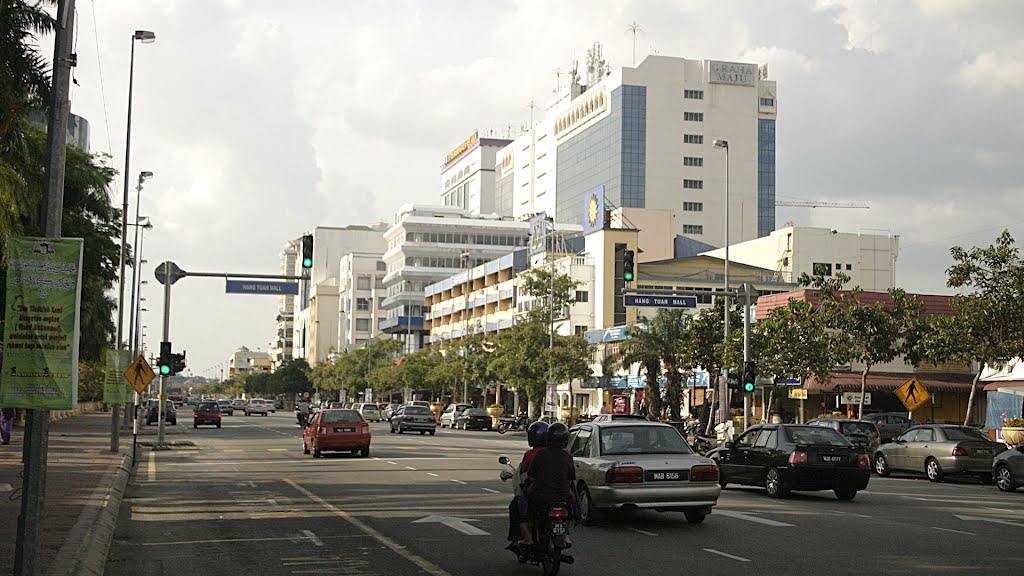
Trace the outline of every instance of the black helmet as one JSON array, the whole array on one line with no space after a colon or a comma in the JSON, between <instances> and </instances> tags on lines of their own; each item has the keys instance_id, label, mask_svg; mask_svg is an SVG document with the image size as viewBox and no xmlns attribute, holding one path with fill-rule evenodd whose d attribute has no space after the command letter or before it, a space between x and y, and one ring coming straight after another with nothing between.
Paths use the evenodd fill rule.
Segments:
<instances>
[{"instance_id":1,"label":"black helmet","mask_svg":"<svg viewBox=\"0 0 1024 576\"><path fill-rule=\"evenodd\" d=\"M542 447L546 445L546 434L548 431L549 427L547 423L542 421L535 421L528 428L528 442L530 447Z\"/></svg>"},{"instance_id":2,"label":"black helmet","mask_svg":"<svg viewBox=\"0 0 1024 576\"><path fill-rule=\"evenodd\" d=\"M566 425L561 423L556 422L548 427L546 437L548 447L566 448L568 443L569 431Z\"/></svg>"}]
</instances>

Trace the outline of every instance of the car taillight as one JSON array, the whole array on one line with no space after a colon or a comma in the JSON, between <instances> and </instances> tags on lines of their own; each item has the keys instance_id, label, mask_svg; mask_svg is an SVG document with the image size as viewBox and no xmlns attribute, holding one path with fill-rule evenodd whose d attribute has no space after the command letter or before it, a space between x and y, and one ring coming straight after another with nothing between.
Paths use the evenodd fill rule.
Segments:
<instances>
[{"instance_id":1,"label":"car taillight","mask_svg":"<svg viewBox=\"0 0 1024 576\"><path fill-rule=\"evenodd\" d=\"M369 433L369 424L363 422L360 426L360 433Z\"/></svg>"},{"instance_id":2,"label":"car taillight","mask_svg":"<svg viewBox=\"0 0 1024 576\"><path fill-rule=\"evenodd\" d=\"M967 450L961 446L957 446L953 448L952 452L952 456L967 456L968 454Z\"/></svg>"},{"instance_id":3,"label":"car taillight","mask_svg":"<svg viewBox=\"0 0 1024 576\"><path fill-rule=\"evenodd\" d=\"M412 416L403 416L403 421L410 421L414 420L414 417Z\"/></svg>"},{"instance_id":4,"label":"car taillight","mask_svg":"<svg viewBox=\"0 0 1024 576\"><path fill-rule=\"evenodd\" d=\"M329 428L321 426L323 427L320 427L318 433L321 434L326 434L328 431L328 429Z\"/></svg>"},{"instance_id":5,"label":"car taillight","mask_svg":"<svg viewBox=\"0 0 1024 576\"><path fill-rule=\"evenodd\" d=\"M198 412L197 414L196 412L194 415L194 418L198 418L199 416Z\"/></svg>"},{"instance_id":6,"label":"car taillight","mask_svg":"<svg viewBox=\"0 0 1024 576\"><path fill-rule=\"evenodd\" d=\"M870 459L867 454L858 454L858 463L859 467L866 469L871 469L871 464Z\"/></svg>"},{"instance_id":7,"label":"car taillight","mask_svg":"<svg viewBox=\"0 0 1024 576\"><path fill-rule=\"evenodd\" d=\"M549 518L566 518L570 515L567 509L562 507L556 507L549 509L548 514Z\"/></svg>"},{"instance_id":8,"label":"car taillight","mask_svg":"<svg viewBox=\"0 0 1024 576\"><path fill-rule=\"evenodd\" d=\"M428 421L431 422L436 422L436 421L435 417L431 416L429 418L428 416Z\"/></svg>"},{"instance_id":9,"label":"car taillight","mask_svg":"<svg viewBox=\"0 0 1024 576\"><path fill-rule=\"evenodd\" d=\"M791 455L788 462L792 465L804 465L808 463L808 456L807 452L801 451L794 451Z\"/></svg>"},{"instance_id":10,"label":"car taillight","mask_svg":"<svg viewBox=\"0 0 1024 576\"><path fill-rule=\"evenodd\" d=\"M625 466L623 467L613 467L606 472L606 483L639 483L644 481L642 468L634 466Z\"/></svg>"},{"instance_id":11,"label":"car taillight","mask_svg":"<svg viewBox=\"0 0 1024 576\"><path fill-rule=\"evenodd\" d=\"M717 482L719 479L719 469L717 465L700 465L690 468L690 481L704 481Z\"/></svg>"}]
</instances>

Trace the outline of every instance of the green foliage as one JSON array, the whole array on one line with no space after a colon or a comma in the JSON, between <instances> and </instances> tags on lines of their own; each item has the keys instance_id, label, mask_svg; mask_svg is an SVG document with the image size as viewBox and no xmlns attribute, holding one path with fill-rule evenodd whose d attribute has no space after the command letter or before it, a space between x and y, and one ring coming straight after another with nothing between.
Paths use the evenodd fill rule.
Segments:
<instances>
[{"instance_id":1,"label":"green foliage","mask_svg":"<svg viewBox=\"0 0 1024 576\"><path fill-rule=\"evenodd\" d=\"M689 324L690 320L683 311L671 309L659 309L654 317L641 324L631 326L627 331L628 338L622 345L622 365L627 368L634 364L639 364L644 368L646 375L645 402L650 413L659 414L661 410L660 393L658 378L663 369L665 374L666 397L673 420L681 419L680 405L681 399L682 365L683 352L687 347L684 324Z\"/></svg>"},{"instance_id":2,"label":"green foliage","mask_svg":"<svg viewBox=\"0 0 1024 576\"><path fill-rule=\"evenodd\" d=\"M105 374L105 365L98 362L81 362L79 366L78 401L83 402L98 401L103 399L103 393L104 389L103 385Z\"/></svg>"},{"instance_id":3,"label":"green foliage","mask_svg":"<svg viewBox=\"0 0 1024 576\"><path fill-rule=\"evenodd\" d=\"M393 378L385 381L379 373L374 379L368 376L377 369L392 366L395 362L395 356L402 346L401 341L389 339L372 340L369 345L360 349L339 353L330 359L317 364L310 373L310 380L313 386L319 389L332 391L345 390L354 398L363 393L366 387L372 388L379 393L396 389L399 385ZM374 386L375 381L379 386Z\"/></svg>"},{"instance_id":4,"label":"green foliage","mask_svg":"<svg viewBox=\"0 0 1024 576\"><path fill-rule=\"evenodd\" d=\"M549 323L552 316L552 309L550 304L552 292L554 295L554 317L557 319L562 309L575 303L575 289L581 284L567 275L554 270L553 287L552 291L552 272L549 267L538 267L529 269L521 275L523 290L534 298L542 300L543 304L528 312L527 317L530 321Z\"/></svg>"},{"instance_id":5,"label":"green foliage","mask_svg":"<svg viewBox=\"0 0 1024 576\"><path fill-rule=\"evenodd\" d=\"M538 416L544 401L548 367L546 360L546 351L549 345L549 331L546 323L535 321L527 321L515 325L511 328L498 334L495 340L494 349L489 368L493 374L514 389L524 391L534 407L534 416Z\"/></svg>"}]
</instances>

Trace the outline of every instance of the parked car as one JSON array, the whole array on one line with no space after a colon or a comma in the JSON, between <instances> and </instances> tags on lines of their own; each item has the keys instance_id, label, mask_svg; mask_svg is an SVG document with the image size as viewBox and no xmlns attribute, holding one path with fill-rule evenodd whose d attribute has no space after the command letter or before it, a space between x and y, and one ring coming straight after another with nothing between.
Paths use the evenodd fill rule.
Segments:
<instances>
[{"instance_id":1,"label":"parked car","mask_svg":"<svg viewBox=\"0 0 1024 576\"><path fill-rule=\"evenodd\" d=\"M626 507L646 508L661 511L682 511L690 523L701 523L717 503L721 490L719 483L719 468L712 459L695 454L677 430L671 426L663 423L634 420L630 421L594 422L577 425L571 429L568 448L575 462L581 522L588 525L596 523L605 511Z\"/></svg>"},{"instance_id":2,"label":"parked car","mask_svg":"<svg viewBox=\"0 0 1024 576\"><path fill-rule=\"evenodd\" d=\"M430 408L430 403L429 401L421 400L415 400L407 403L407 405L414 406L421 406L425 407Z\"/></svg>"},{"instance_id":3,"label":"parked car","mask_svg":"<svg viewBox=\"0 0 1024 576\"><path fill-rule=\"evenodd\" d=\"M316 414L310 424L303 432L303 454L312 454L314 458L320 458L323 451L349 451L354 454L359 453L363 458L368 457L370 452L371 434L370 426L358 411L349 409L324 409Z\"/></svg>"},{"instance_id":4,"label":"parked car","mask_svg":"<svg viewBox=\"0 0 1024 576\"><path fill-rule=\"evenodd\" d=\"M874 424L869 421L838 418L816 418L809 421L806 425L829 427L843 435L854 445L865 450L866 454L874 454L880 444L880 433Z\"/></svg>"},{"instance_id":5,"label":"parked car","mask_svg":"<svg viewBox=\"0 0 1024 576\"><path fill-rule=\"evenodd\" d=\"M887 476L893 471L899 470L903 471L924 472L931 482L941 482L946 475L971 474L978 476L984 483L992 483L993 458L1007 448L1004 444L991 441L984 433L975 428L958 425L931 424L911 428L891 442L881 445L873 457L875 471L881 476Z\"/></svg>"},{"instance_id":6,"label":"parked car","mask_svg":"<svg viewBox=\"0 0 1024 576\"><path fill-rule=\"evenodd\" d=\"M222 414L233 415L234 409L230 400L218 400L217 403L219 407Z\"/></svg>"},{"instance_id":7,"label":"parked car","mask_svg":"<svg viewBox=\"0 0 1024 576\"><path fill-rule=\"evenodd\" d=\"M428 433L433 436L436 432L436 427L437 423L434 414L430 411L429 407L414 405L407 405L401 407L394 415L390 422L390 431L393 433L402 433L408 431L419 431L421 435Z\"/></svg>"},{"instance_id":8,"label":"parked car","mask_svg":"<svg viewBox=\"0 0 1024 576\"><path fill-rule=\"evenodd\" d=\"M197 429L199 425L214 425L218 428L221 428L221 405L216 401L205 401L199 403L196 407L194 413L193 427Z\"/></svg>"},{"instance_id":9,"label":"parked car","mask_svg":"<svg viewBox=\"0 0 1024 576\"><path fill-rule=\"evenodd\" d=\"M465 410L473 407L472 405L459 403L459 404L454 403L448 405L441 414L439 423L442 428L446 427L454 427L454 422L460 413Z\"/></svg>"},{"instance_id":10,"label":"parked car","mask_svg":"<svg viewBox=\"0 0 1024 576\"><path fill-rule=\"evenodd\" d=\"M900 435L912 426L916 426L920 424L915 418L910 418L907 413L881 412L879 413L865 414L863 420L874 424L878 430L880 435L880 442L885 443Z\"/></svg>"},{"instance_id":11,"label":"parked car","mask_svg":"<svg viewBox=\"0 0 1024 576\"><path fill-rule=\"evenodd\" d=\"M1019 445L1014 448L1005 451L996 456L993 461L993 474L997 487L1003 491L1013 491L1017 488L1024 485L1024 445Z\"/></svg>"},{"instance_id":12,"label":"parked car","mask_svg":"<svg viewBox=\"0 0 1024 576\"><path fill-rule=\"evenodd\" d=\"M244 411L248 403L245 399L231 399L231 405L234 410Z\"/></svg>"},{"instance_id":13,"label":"parked car","mask_svg":"<svg viewBox=\"0 0 1024 576\"><path fill-rule=\"evenodd\" d=\"M284 401L281 399L275 399L273 402L271 411L276 413L276 409L284 409Z\"/></svg>"},{"instance_id":14,"label":"parked car","mask_svg":"<svg viewBox=\"0 0 1024 576\"><path fill-rule=\"evenodd\" d=\"M605 422L629 420L634 421L648 421L647 417L636 414L600 414L593 417L592 422Z\"/></svg>"},{"instance_id":15,"label":"parked car","mask_svg":"<svg viewBox=\"0 0 1024 576\"><path fill-rule=\"evenodd\" d=\"M382 414L385 420L390 421L394 413L401 405L396 403L391 403L386 406L383 411Z\"/></svg>"},{"instance_id":16,"label":"parked car","mask_svg":"<svg viewBox=\"0 0 1024 576\"><path fill-rule=\"evenodd\" d=\"M159 404L159 399L151 399L147 401L146 422L147 425L158 423L159 416L158 414ZM172 425L176 425L176 418L177 412L173 401L167 399L164 404L164 421Z\"/></svg>"},{"instance_id":17,"label":"parked car","mask_svg":"<svg viewBox=\"0 0 1024 576\"><path fill-rule=\"evenodd\" d=\"M493 428L493 420L486 410L478 408L468 408L458 413L451 428L460 428L464 430L470 430L470 429L491 431Z\"/></svg>"},{"instance_id":18,"label":"parked car","mask_svg":"<svg viewBox=\"0 0 1024 576\"><path fill-rule=\"evenodd\" d=\"M855 446L846 438L833 429L818 426L775 424L751 427L734 442L727 442L707 454L717 461L721 469L720 482L723 488L729 483L745 485L764 486L767 495L776 498L786 498L792 490L832 490L839 500L852 500L858 491L866 488L870 478L870 458L864 450Z\"/></svg>"},{"instance_id":19,"label":"parked car","mask_svg":"<svg viewBox=\"0 0 1024 576\"><path fill-rule=\"evenodd\" d=\"M263 416L267 416L268 410L266 403L260 399L250 399L245 408L245 415L250 416L254 414L259 414Z\"/></svg>"},{"instance_id":20,"label":"parked car","mask_svg":"<svg viewBox=\"0 0 1024 576\"><path fill-rule=\"evenodd\" d=\"M382 421L383 418L376 404L372 403L360 403L356 405L356 409L363 417L366 421Z\"/></svg>"}]
</instances>

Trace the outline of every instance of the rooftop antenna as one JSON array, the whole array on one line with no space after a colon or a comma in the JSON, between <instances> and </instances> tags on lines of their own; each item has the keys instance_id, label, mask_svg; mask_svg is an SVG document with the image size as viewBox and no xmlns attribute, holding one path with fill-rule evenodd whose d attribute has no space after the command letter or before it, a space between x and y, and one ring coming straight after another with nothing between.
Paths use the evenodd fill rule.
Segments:
<instances>
[{"instance_id":1,"label":"rooftop antenna","mask_svg":"<svg viewBox=\"0 0 1024 576\"><path fill-rule=\"evenodd\" d=\"M533 114L534 110L538 107L534 100L531 99L526 107L530 110L530 127L533 128Z\"/></svg>"},{"instance_id":2,"label":"rooftop antenna","mask_svg":"<svg viewBox=\"0 0 1024 576\"><path fill-rule=\"evenodd\" d=\"M556 77L556 93L560 91L560 76L566 73L558 66L553 72Z\"/></svg>"},{"instance_id":3,"label":"rooftop antenna","mask_svg":"<svg viewBox=\"0 0 1024 576\"><path fill-rule=\"evenodd\" d=\"M642 27L634 20L627 28L627 32L631 32L633 36L632 49L632 59L633 64L634 68L636 64L636 38L637 34L643 31Z\"/></svg>"}]
</instances>

